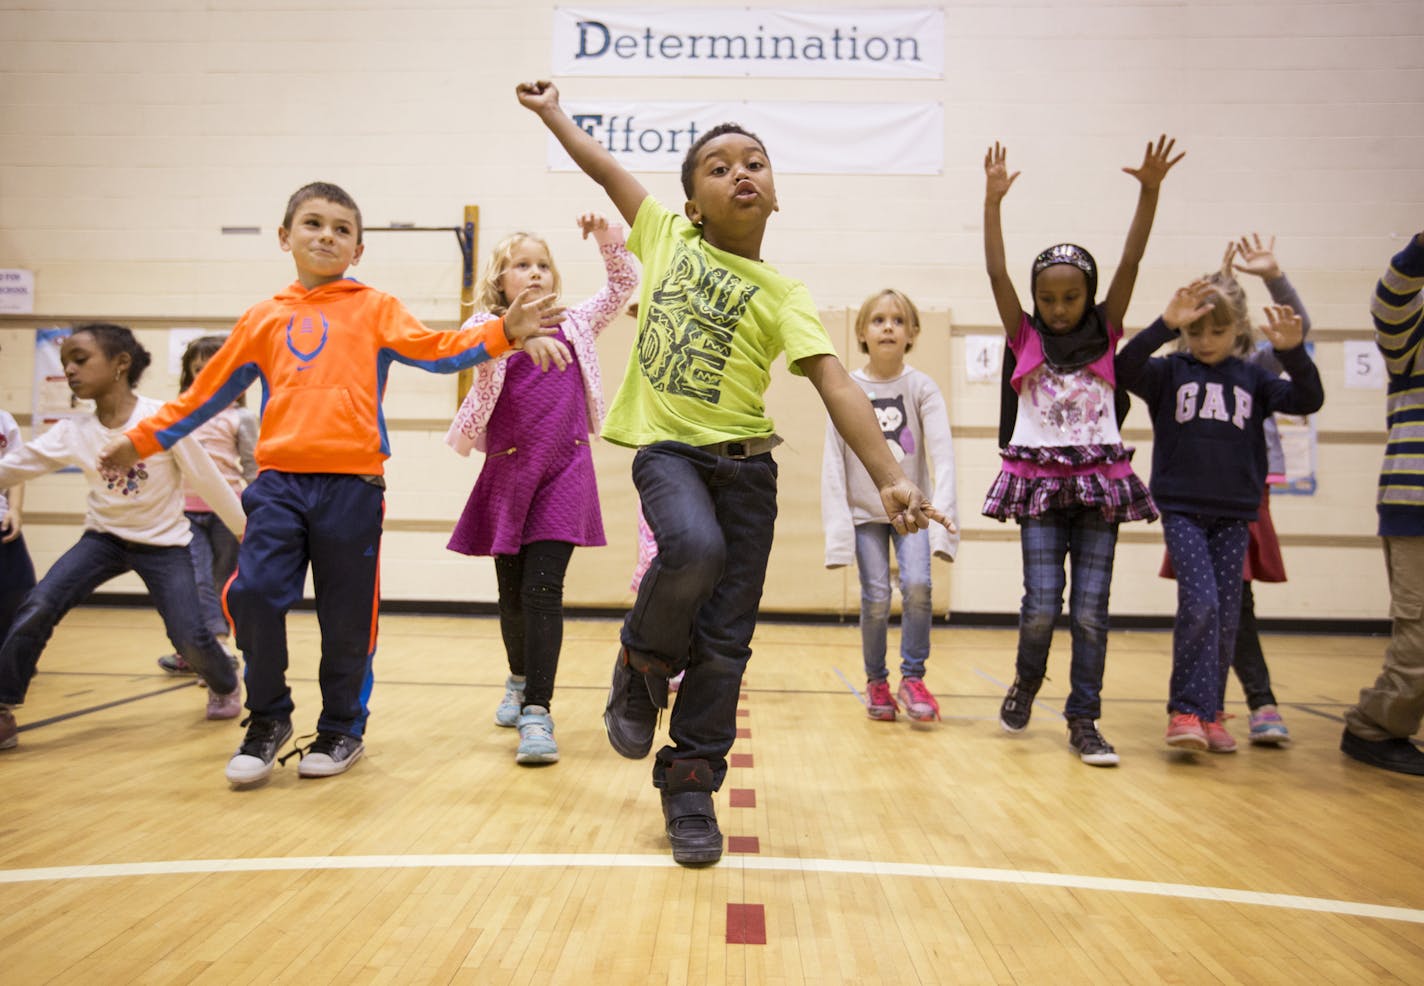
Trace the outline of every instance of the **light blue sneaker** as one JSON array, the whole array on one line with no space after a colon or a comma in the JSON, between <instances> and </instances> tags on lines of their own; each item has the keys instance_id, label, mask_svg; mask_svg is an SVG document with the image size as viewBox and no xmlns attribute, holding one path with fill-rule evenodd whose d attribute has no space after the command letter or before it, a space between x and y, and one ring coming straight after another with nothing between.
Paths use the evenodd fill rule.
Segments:
<instances>
[{"instance_id":1,"label":"light blue sneaker","mask_svg":"<svg viewBox=\"0 0 1424 986\"><path fill-rule=\"evenodd\" d=\"M494 722L497 726L506 727L515 727L519 718L524 699L525 687L525 678L510 675L506 681L506 689L503 697L494 715Z\"/></svg>"},{"instance_id":2,"label":"light blue sneaker","mask_svg":"<svg viewBox=\"0 0 1424 986\"><path fill-rule=\"evenodd\" d=\"M531 705L527 711L519 715L517 722L520 740L516 756L516 763L529 764L553 763L559 760L558 749L553 735L554 727L551 717L545 708Z\"/></svg>"}]
</instances>

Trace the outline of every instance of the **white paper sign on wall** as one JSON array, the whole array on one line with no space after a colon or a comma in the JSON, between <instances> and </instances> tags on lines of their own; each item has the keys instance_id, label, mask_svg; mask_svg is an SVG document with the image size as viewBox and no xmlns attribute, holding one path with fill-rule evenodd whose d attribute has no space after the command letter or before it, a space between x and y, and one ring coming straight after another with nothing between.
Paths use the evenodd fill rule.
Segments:
<instances>
[{"instance_id":1,"label":"white paper sign on wall","mask_svg":"<svg viewBox=\"0 0 1424 986\"><path fill-rule=\"evenodd\" d=\"M34 312L35 292L34 272L26 269L0 269L0 313L29 314Z\"/></svg>"},{"instance_id":2,"label":"white paper sign on wall","mask_svg":"<svg viewBox=\"0 0 1424 986\"><path fill-rule=\"evenodd\" d=\"M1344 384L1347 389L1363 389L1380 390L1385 389L1387 382L1387 374L1383 358L1374 342L1358 340L1347 340L1344 344Z\"/></svg>"},{"instance_id":3,"label":"white paper sign on wall","mask_svg":"<svg viewBox=\"0 0 1424 986\"><path fill-rule=\"evenodd\" d=\"M1004 335L973 335L965 337L965 362L967 379L971 382L997 380L999 376L1005 341Z\"/></svg>"}]
</instances>

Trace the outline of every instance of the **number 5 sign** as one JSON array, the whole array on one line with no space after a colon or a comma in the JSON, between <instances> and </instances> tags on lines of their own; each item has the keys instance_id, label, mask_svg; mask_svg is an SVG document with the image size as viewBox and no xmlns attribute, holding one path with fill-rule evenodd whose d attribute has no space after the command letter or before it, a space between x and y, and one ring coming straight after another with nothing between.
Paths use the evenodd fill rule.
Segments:
<instances>
[{"instance_id":1,"label":"number 5 sign","mask_svg":"<svg viewBox=\"0 0 1424 986\"><path fill-rule=\"evenodd\" d=\"M1383 359L1375 343L1371 341L1348 340L1344 342L1345 374L1344 384L1347 389L1386 389L1387 375Z\"/></svg>"}]
</instances>

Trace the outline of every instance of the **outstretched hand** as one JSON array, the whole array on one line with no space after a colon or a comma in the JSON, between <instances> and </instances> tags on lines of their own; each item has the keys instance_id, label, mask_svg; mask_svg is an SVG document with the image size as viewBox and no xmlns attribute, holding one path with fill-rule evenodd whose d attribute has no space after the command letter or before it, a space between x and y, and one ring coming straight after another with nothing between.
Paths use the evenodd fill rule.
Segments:
<instances>
[{"instance_id":1,"label":"outstretched hand","mask_svg":"<svg viewBox=\"0 0 1424 986\"><path fill-rule=\"evenodd\" d=\"M536 285L529 285L512 299L503 317L506 336L514 346L520 346L527 338L550 335L562 320L565 307L557 304L557 295L550 293L535 298L532 292L538 289Z\"/></svg>"},{"instance_id":2,"label":"outstretched hand","mask_svg":"<svg viewBox=\"0 0 1424 986\"><path fill-rule=\"evenodd\" d=\"M941 523L952 533L958 530L952 521L938 510L911 481L903 476L891 485L881 488L880 493L886 512L895 530L902 535L928 528L930 521Z\"/></svg>"},{"instance_id":3,"label":"outstretched hand","mask_svg":"<svg viewBox=\"0 0 1424 986\"><path fill-rule=\"evenodd\" d=\"M984 164L986 176L986 200L996 202L1001 201L1021 172L1016 171L1010 174L1007 168L1006 159L1007 149L996 142L986 153Z\"/></svg>"},{"instance_id":4,"label":"outstretched hand","mask_svg":"<svg viewBox=\"0 0 1424 986\"><path fill-rule=\"evenodd\" d=\"M1289 305L1271 305L1264 308L1267 321L1261 328L1262 333L1277 351L1283 352L1297 348L1301 345L1304 337L1303 322L1301 318Z\"/></svg>"},{"instance_id":5,"label":"outstretched hand","mask_svg":"<svg viewBox=\"0 0 1424 986\"><path fill-rule=\"evenodd\" d=\"M1237 262L1233 266L1236 271L1260 277L1264 280L1269 281L1279 278L1282 273L1274 253L1274 234L1270 237L1268 242L1263 244L1260 234L1254 232L1248 236L1244 235L1236 242L1232 244Z\"/></svg>"},{"instance_id":6,"label":"outstretched hand","mask_svg":"<svg viewBox=\"0 0 1424 986\"><path fill-rule=\"evenodd\" d=\"M109 443L101 453L97 461L97 470L106 478L126 474L139 460L138 453L131 440L125 436L118 436Z\"/></svg>"},{"instance_id":7,"label":"outstretched hand","mask_svg":"<svg viewBox=\"0 0 1424 986\"><path fill-rule=\"evenodd\" d=\"M1154 149L1152 141L1148 141L1142 164L1138 168L1122 167L1123 171L1135 177L1142 185L1144 190L1157 190L1170 169L1185 156L1185 151L1172 158L1171 154L1175 145L1175 140L1162 133Z\"/></svg>"},{"instance_id":8,"label":"outstretched hand","mask_svg":"<svg viewBox=\"0 0 1424 986\"><path fill-rule=\"evenodd\" d=\"M520 104L526 108L536 113L541 113L546 110L559 108L559 96L558 89L552 81L542 80L533 82L519 83L516 87L516 95Z\"/></svg>"},{"instance_id":9,"label":"outstretched hand","mask_svg":"<svg viewBox=\"0 0 1424 986\"><path fill-rule=\"evenodd\" d=\"M1210 282L1204 279L1199 279L1177 290L1162 313L1162 320L1167 326L1175 330L1191 324L1210 311L1216 290Z\"/></svg>"},{"instance_id":10,"label":"outstretched hand","mask_svg":"<svg viewBox=\"0 0 1424 986\"><path fill-rule=\"evenodd\" d=\"M578 217L577 222L582 234L582 238L586 239L592 234L608 230L608 223L605 217L594 213L586 213Z\"/></svg>"}]
</instances>

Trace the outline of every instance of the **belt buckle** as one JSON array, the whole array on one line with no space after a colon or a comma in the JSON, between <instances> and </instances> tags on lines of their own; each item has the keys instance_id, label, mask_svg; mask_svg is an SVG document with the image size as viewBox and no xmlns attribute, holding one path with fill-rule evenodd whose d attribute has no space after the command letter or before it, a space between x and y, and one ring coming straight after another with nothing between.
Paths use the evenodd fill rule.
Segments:
<instances>
[{"instance_id":1,"label":"belt buckle","mask_svg":"<svg viewBox=\"0 0 1424 986\"><path fill-rule=\"evenodd\" d=\"M745 459L749 455L746 443L741 441L732 441L724 444L724 456L736 459Z\"/></svg>"}]
</instances>

